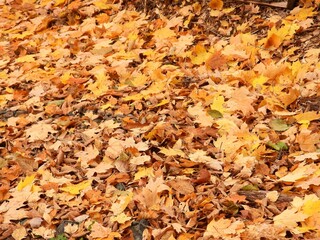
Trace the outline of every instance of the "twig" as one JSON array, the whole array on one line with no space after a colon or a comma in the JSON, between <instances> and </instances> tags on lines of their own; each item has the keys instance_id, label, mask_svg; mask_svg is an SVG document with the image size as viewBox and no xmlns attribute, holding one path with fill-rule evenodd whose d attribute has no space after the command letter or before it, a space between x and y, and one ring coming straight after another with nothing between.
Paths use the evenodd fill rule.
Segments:
<instances>
[{"instance_id":1,"label":"twig","mask_svg":"<svg viewBox=\"0 0 320 240\"><path fill-rule=\"evenodd\" d=\"M257 200L261 200L265 198L268 192L268 191L259 190L257 191L249 191L241 190L237 192L239 195L243 195L247 197L245 198L249 201L253 202ZM276 202L278 203L283 202L291 202L293 199L294 198L285 194L280 194Z\"/></svg>"},{"instance_id":2,"label":"twig","mask_svg":"<svg viewBox=\"0 0 320 240\"><path fill-rule=\"evenodd\" d=\"M252 3L254 4L267 6L281 8L287 8L287 3L285 2L275 2L271 3L256 1L239 0L236 0L234 1L245 3Z\"/></svg>"}]
</instances>

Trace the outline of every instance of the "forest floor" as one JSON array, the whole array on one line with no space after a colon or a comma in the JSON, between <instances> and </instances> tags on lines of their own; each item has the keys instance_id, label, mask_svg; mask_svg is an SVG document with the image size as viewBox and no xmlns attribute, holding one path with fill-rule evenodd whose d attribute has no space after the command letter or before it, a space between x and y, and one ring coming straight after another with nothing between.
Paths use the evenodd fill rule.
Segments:
<instances>
[{"instance_id":1,"label":"forest floor","mask_svg":"<svg viewBox=\"0 0 320 240\"><path fill-rule=\"evenodd\" d=\"M320 46L320 25L319 2L308 1L292 10L254 3L211 1L135 1L87 0L83 1L47 0L0 0L0 239L157 239L161 240L216 239L320 239L320 233Z\"/></svg>"}]
</instances>

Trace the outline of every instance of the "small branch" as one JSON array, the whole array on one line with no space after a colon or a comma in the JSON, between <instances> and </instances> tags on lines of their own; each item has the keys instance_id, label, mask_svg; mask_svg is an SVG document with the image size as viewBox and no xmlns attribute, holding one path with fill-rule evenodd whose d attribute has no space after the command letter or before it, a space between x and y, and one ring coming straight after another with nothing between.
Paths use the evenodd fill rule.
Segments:
<instances>
[{"instance_id":1,"label":"small branch","mask_svg":"<svg viewBox=\"0 0 320 240\"><path fill-rule=\"evenodd\" d=\"M234 1L245 3L252 3L254 4L267 6L281 8L287 8L287 2L272 2L270 3L266 2L254 1L240 0L236 0Z\"/></svg>"},{"instance_id":2,"label":"small branch","mask_svg":"<svg viewBox=\"0 0 320 240\"><path fill-rule=\"evenodd\" d=\"M268 191L261 191L263 190L255 191L247 191L241 190L237 192L240 195L244 195L248 201L254 202L257 200L261 200L265 198L266 198ZM293 199L294 198L285 194L280 194L276 202L278 203L283 202L291 202Z\"/></svg>"}]
</instances>

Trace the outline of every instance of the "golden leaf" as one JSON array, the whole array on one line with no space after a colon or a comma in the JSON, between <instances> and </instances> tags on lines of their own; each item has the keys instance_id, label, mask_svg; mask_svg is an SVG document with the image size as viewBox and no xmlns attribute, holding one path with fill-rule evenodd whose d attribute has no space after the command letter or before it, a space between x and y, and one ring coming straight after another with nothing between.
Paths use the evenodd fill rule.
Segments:
<instances>
[{"instance_id":1,"label":"golden leaf","mask_svg":"<svg viewBox=\"0 0 320 240\"><path fill-rule=\"evenodd\" d=\"M73 194L75 195L80 194L81 191L89 187L90 185L91 187L92 180L86 180L77 184L69 184L69 185L65 187L61 187L60 190L61 190L68 193Z\"/></svg>"}]
</instances>

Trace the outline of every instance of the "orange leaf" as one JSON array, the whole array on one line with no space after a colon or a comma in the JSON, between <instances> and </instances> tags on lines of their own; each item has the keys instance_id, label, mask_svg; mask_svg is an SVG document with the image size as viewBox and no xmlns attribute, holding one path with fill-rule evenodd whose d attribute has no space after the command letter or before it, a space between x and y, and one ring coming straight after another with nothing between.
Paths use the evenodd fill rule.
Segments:
<instances>
[{"instance_id":1,"label":"orange leaf","mask_svg":"<svg viewBox=\"0 0 320 240\"><path fill-rule=\"evenodd\" d=\"M211 0L208 5L209 5L210 8L214 10L221 10L223 7L223 1L221 0Z\"/></svg>"}]
</instances>

